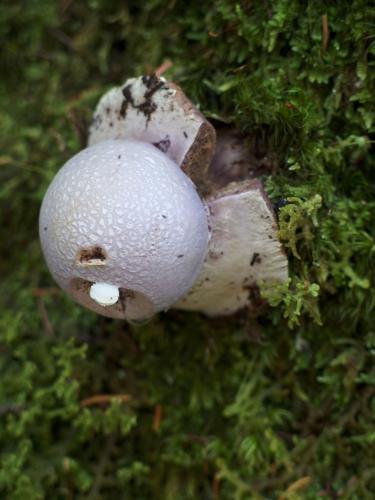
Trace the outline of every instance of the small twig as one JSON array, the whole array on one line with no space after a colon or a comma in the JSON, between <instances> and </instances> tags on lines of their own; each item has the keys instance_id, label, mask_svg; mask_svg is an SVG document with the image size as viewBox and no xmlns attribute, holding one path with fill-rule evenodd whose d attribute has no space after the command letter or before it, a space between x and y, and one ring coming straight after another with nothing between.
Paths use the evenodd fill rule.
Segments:
<instances>
[{"instance_id":1,"label":"small twig","mask_svg":"<svg viewBox=\"0 0 375 500\"><path fill-rule=\"evenodd\" d=\"M32 290L32 294L37 297L42 297L59 294L60 292L60 290L56 287L51 287L47 288L36 288Z\"/></svg>"},{"instance_id":2,"label":"small twig","mask_svg":"<svg viewBox=\"0 0 375 500\"><path fill-rule=\"evenodd\" d=\"M160 77L161 76L173 66L173 64L170 60L166 60L154 71L156 72L154 72L157 77Z\"/></svg>"},{"instance_id":3,"label":"small twig","mask_svg":"<svg viewBox=\"0 0 375 500\"><path fill-rule=\"evenodd\" d=\"M322 18L322 52L324 53L326 50L328 46L330 33L329 32L328 15L323 13Z\"/></svg>"},{"instance_id":4,"label":"small twig","mask_svg":"<svg viewBox=\"0 0 375 500\"><path fill-rule=\"evenodd\" d=\"M212 495L213 499L217 499L219 498L220 490L220 479L218 475L216 474L215 474L212 481Z\"/></svg>"},{"instance_id":5,"label":"small twig","mask_svg":"<svg viewBox=\"0 0 375 500\"><path fill-rule=\"evenodd\" d=\"M299 492L306 489L310 484L312 480L310 476L305 476L295 481L289 486L288 487L280 497L279 495L279 500L286 500L289 498L291 494Z\"/></svg>"},{"instance_id":6,"label":"small twig","mask_svg":"<svg viewBox=\"0 0 375 500\"><path fill-rule=\"evenodd\" d=\"M163 414L162 406L159 404L158 404L155 406L153 419L152 430L155 432L157 432L160 426Z\"/></svg>"},{"instance_id":7,"label":"small twig","mask_svg":"<svg viewBox=\"0 0 375 500\"><path fill-rule=\"evenodd\" d=\"M124 403L128 402L132 399L130 395L125 394L121 395L122 394L116 395L109 395L104 394L100 395L96 395L83 399L80 403L82 407L86 407L98 405L103 404L109 404L114 400L119 400Z\"/></svg>"}]
</instances>

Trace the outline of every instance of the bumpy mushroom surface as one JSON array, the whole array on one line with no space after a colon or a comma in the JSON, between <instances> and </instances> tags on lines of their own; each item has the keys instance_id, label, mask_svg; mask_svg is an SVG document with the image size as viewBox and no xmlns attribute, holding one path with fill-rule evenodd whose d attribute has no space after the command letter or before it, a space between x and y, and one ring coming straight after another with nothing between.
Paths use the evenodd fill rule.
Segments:
<instances>
[{"instance_id":1,"label":"bumpy mushroom surface","mask_svg":"<svg viewBox=\"0 0 375 500\"><path fill-rule=\"evenodd\" d=\"M207 212L191 181L175 163L153 145L132 139L122 140L105 140L83 150L66 163L57 174L48 189L41 208L39 229L42 248L49 268L57 283L81 304L103 315L131 320L145 320L155 313L168 308L189 290L201 270L207 251L209 236ZM113 301L118 289L118 301Z\"/></svg>"}]
</instances>

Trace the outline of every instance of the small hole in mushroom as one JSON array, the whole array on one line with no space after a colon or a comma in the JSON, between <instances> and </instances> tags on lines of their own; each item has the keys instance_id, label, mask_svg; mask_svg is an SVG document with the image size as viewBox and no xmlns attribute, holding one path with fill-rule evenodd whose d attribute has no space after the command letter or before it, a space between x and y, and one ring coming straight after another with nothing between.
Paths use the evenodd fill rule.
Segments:
<instances>
[{"instance_id":1,"label":"small hole in mushroom","mask_svg":"<svg viewBox=\"0 0 375 500\"><path fill-rule=\"evenodd\" d=\"M108 258L107 253L103 248L98 245L94 245L94 246L83 248L78 251L76 258L76 263L80 266L84 267L97 266L102 266L106 265L106 262Z\"/></svg>"}]
</instances>

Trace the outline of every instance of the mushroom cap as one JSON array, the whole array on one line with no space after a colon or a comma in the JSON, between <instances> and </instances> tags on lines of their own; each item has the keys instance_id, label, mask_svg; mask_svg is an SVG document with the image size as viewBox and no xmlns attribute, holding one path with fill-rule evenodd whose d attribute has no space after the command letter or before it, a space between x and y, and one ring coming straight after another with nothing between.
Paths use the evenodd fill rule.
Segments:
<instances>
[{"instance_id":1,"label":"mushroom cap","mask_svg":"<svg viewBox=\"0 0 375 500\"><path fill-rule=\"evenodd\" d=\"M270 202L259 180L254 179L233 183L206 199L210 215L211 236L207 257L200 273L192 288L174 307L181 309L200 311L211 316L231 314L247 306L252 306L253 289L261 285L266 288L285 282L288 278L288 261L278 237L277 222Z\"/></svg>"},{"instance_id":2,"label":"mushroom cap","mask_svg":"<svg viewBox=\"0 0 375 500\"><path fill-rule=\"evenodd\" d=\"M89 145L108 139L117 139L132 138L153 144L181 167L184 172L191 178L201 192L206 192L206 178L209 165L214 153L216 133L213 127L185 95L177 85L155 75L128 79L121 87L115 87L108 91L100 100L95 111L93 121L89 133Z\"/></svg>"},{"instance_id":3,"label":"mushroom cap","mask_svg":"<svg viewBox=\"0 0 375 500\"><path fill-rule=\"evenodd\" d=\"M81 304L105 316L135 320L145 320L155 313L168 308L189 290L201 270L207 251L209 236L207 213L192 182L174 162L152 145L132 139L103 141L81 151L66 163L57 174L48 188L41 207L39 228L42 247L47 264L57 283ZM91 297L90 289L94 283L106 284L119 288L119 300L113 305L103 306Z\"/></svg>"}]
</instances>

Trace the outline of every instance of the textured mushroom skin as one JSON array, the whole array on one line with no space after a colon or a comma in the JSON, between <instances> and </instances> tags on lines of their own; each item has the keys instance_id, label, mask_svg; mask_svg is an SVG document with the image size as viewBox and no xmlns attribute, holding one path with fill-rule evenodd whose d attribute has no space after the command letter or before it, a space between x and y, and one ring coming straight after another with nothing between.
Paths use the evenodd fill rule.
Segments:
<instances>
[{"instance_id":1,"label":"textured mushroom skin","mask_svg":"<svg viewBox=\"0 0 375 500\"><path fill-rule=\"evenodd\" d=\"M207 213L191 181L174 162L152 145L129 139L103 141L80 152L62 167L47 190L40 212L40 237L44 254L49 268L55 279L62 288L73 295L77 301L95 311L108 316L128 318L125 299L133 300L133 319L143 319L142 307L147 310L144 316L148 317L154 313L168 308L190 289L201 269L206 254L209 237ZM103 307L87 299L89 283L104 282L120 287L121 306ZM143 307L136 306L138 294Z\"/></svg>"}]
</instances>

